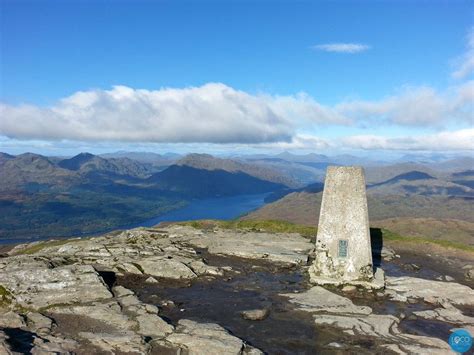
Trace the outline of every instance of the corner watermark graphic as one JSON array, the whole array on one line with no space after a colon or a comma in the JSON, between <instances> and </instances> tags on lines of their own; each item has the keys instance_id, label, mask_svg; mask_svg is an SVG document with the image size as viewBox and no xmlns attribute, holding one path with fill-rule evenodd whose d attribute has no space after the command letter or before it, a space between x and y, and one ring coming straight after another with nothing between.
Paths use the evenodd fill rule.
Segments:
<instances>
[{"instance_id":1,"label":"corner watermark graphic","mask_svg":"<svg viewBox=\"0 0 474 355\"><path fill-rule=\"evenodd\" d=\"M459 329L455 331L450 335L448 342L451 347L453 351L460 353L464 353L471 349L473 343L473 339L471 335L467 330L463 329Z\"/></svg>"}]
</instances>

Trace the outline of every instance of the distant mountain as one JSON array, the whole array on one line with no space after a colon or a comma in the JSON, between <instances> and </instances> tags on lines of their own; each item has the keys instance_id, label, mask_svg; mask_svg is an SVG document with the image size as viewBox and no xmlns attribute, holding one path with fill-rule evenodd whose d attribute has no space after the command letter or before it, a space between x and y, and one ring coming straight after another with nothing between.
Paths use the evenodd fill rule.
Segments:
<instances>
[{"instance_id":1,"label":"distant mountain","mask_svg":"<svg viewBox=\"0 0 474 355\"><path fill-rule=\"evenodd\" d=\"M416 171L411 171L401 174L400 174L388 180L378 183L370 185L369 187L374 187L387 184L391 184L399 182L404 180L408 181L425 180L434 179L436 178L424 172Z\"/></svg>"},{"instance_id":2,"label":"distant mountain","mask_svg":"<svg viewBox=\"0 0 474 355\"><path fill-rule=\"evenodd\" d=\"M27 153L16 156L2 155L3 162L0 171L0 191L16 190L33 185L45 185L68 186L77 181L76 175L68 170L58 167L46 157L36 154L31 153Z\"/></svg>"},{"instance_id":3,"label":"distant mountain","mask_svg":"<svg viewBox=\"0 0 474 355\"><path fill-rule=\"evenodd\" d=\"M396 160L399 162L410 162L427 164L445 161L450 159L449 157L444 154L434 153L430 153L432 154L406 154Z\"/></svg>"},{"instance_id":4,"label":"distant mountain","mask_svg":"<svg viewBox=\"0 0 474 355\"><path fill-rule=\"evenodd\" d=\"M451 175L455 178L462 177L474 177L474 170L465 170L467 171L456 172L458 173L454 173Z\"/></svg>"},{"instance_id":5,"label":"distant mountain","mask_svg":"<svg viewBox=\"0 0 474 355\"><path fill-rule=\"evenodd\" d=\"M220 170L232 173L243 173L252 176L261 180L272 182L278 184L284 185L288 187L292 187L296 186L296 182L286 175L273 168L256 163L251 164L237 160L217 158L211 155L205 154L190 154L176 162L176 165L181 166L186 166L198 169L209 170Z\"/></svg>"},{"instance_id":6,"label":"distant mountain","mask_svg":"<svg viewBox=\"0 0 474 355\"><path fill-rule=\"evenodd\" d=\"M161 172L155 174L146 181L161 189L171 191L188 197L199 198L237 195L246 194L256 194L275 191L276 190L285 189L285 185L272 182L267 180L263 180L242 172L231 172L220 169L201 169L182 164L180 165L173 165Z\"/></svg>"},{"instance_id":7,"label":"distant mountain","mask_svg":"<svg viewBox=\"0 0 474 355\"><path fill-rule=\"evenodd\" d=\"M112 158L127 158L143 163L147 163L151 164L155 166L168 166L174 163L183 156L175 153L167 153L163 155L151 152L136 152L118 151L118 152L102 154L100 156L107 159Z\"/></svg>"},{"instance_id":8,"label":"distant mountain","mask_svg":"<svg viewBox=\"0 0 474 355\"><path fill-rule=\"evenodd\" d=\"M9 154L0 152L0 166L2 165L9 160L14 159L14 156L10 155Z\"/></svg>"},{"instance_id":9,"label":"distant mountain","mask_svg":"<svg viewBox=\"0 0 474 355\"><path fill-rule=\"evenodd\" d=\"M98 158L92 154L88 153L81 153L71 158L62 160L58 162L58 166L62 168L75 171L79 170L82 166L91 161Z\"/></svg>"},{"instance_id":10,"label":"distant mountain","mask_svg":"<svg viewBox=\"0 0 474 355\"><path fill-rule=\"evenodd\" d=\"M419 218L454 219L468 221L474 224L474 214L466 211L472 211L472 198L449 196L436 196L410 195L406 196L396 195L375 195L369 191L368 196L369 218L371 222L379 220L383 220L391 218ZM301 192L294 192L272 203L266 205L244 217L244 219L266 220L269 219L284 220L307 225L317 225L321 206L322 192L317 193Z\"/></svg>"},{"instance_id":11,"label":"distant mountain","mask_svg":"<svg viewBox=\"0 0 474 355\"><path fill-rule=\"evenodd\" d=\"M273 156L277 158L288 161L297 162L327 162L331 159L328 156L314 153L312 153L300 155L293 154L289 152L284 152Z\"/></svg>"},{"instance_id":12,"label":"distant mountain","mask_svg":"<svg viewBox=\"0 0 474 355\"><path fill-rule=\"evenodd\" d=\"M369 167L365 168L366 183L370 185L389 181L389 180L398 176L402 176L405 174L413 172L424 173L433 177L438 177L448 175L448 174L437 171L428 166L422 164L416 163L396 163L398 164L379 166L373 167Z\"/></svg>"},{"instance_id":13,"label":"distant mountain","mask_svg":"<svg viewBox=\"0 0 474 355\"><path fill-rule=\"evenodd\" d=\"M462 171L455 173L454 172L451 176L451 181L454 183L461 185L466 186L472 189L474 189L474 170L465 170L467 171Z\"/></svg>"},{"instance_id":14,"label":"distant mountain","mask_svg":"<svg viewBox=\"0 0 474 355\"><path fill-rule=\"evenodd\" d=\"M447 171L456 172L470 170L474 170L474 157L459 157L457 158L451 159L440 162L429 164L430 168L441 171L449 172Z\"/></svg>"},{"instance_id":15,"label":"distant mountain","mask_svg":"<svg viewBox=\"0 0 474 355\"><path fill-rule=\"evenodd\" d=\"M408 195L412 194L423 195L463 196L468 197L474 197L474 190L468 186L464 186L448 180L433 177L432 175L418 171L411 171L396 176L388 180L368 186L369 191L374 194L397 195Z\"/></svg>"},{"instance_id":16,"label":"distant mountain","mask_svg":"<svg viewBox=\"0 0 474 355\"><path fill-rule=\"evenodd\" d=\"M84 175L91 175L106 174L118 176L125 176L137 178L145 178L151 175L153 171L146 165L134 160L127 158L113 158L107 159L88 153L81 153L71 158L62 160L57 163L59 167L77 172Z\"/></svg>"}]
</instances>

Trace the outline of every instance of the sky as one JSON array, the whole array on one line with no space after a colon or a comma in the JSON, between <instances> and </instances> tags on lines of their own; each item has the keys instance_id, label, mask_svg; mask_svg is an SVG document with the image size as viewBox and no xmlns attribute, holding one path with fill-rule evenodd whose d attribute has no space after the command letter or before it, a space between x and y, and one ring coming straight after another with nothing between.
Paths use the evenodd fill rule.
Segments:
<instances>
[{"instance_id":1,"label":"sky","mask_svg":"<svg viewBox=\"0 0 474 355\"><path fill-rule=\"evenodd\" d=\"M375 155L402 154L408 152L470 154L474 145L474 3L470 1L257 1L204 1L0 0L0 151L16 154L28 151L53 155L69 155L84 151L99 153L119 150L227 153L248 152L277 153L283 151L323 153L327 154L350 153Z\"/></svg>"}]
</instances>

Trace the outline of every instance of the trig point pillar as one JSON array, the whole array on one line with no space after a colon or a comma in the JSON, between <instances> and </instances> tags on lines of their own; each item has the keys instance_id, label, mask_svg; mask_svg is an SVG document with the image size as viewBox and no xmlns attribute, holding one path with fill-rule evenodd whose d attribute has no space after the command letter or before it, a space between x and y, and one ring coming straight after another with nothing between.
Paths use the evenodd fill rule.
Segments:
<instances>
[{"instance_id":1,"label":"trig point pillar","mask_svg":"<svg viewBox=\"0 0 474 355\"><path fill-rule=\"evenodd\" d=\"M374 278L367 202L364 171L362 167L346 167L330 166L327 170L321 207L316 244L316 251L315 260L310 269L311 282L319 284L354 284L377 288L379 287L370 285ZM383 274L382 276L382 288L383 286Z\"/></svg>"}]
</instances>

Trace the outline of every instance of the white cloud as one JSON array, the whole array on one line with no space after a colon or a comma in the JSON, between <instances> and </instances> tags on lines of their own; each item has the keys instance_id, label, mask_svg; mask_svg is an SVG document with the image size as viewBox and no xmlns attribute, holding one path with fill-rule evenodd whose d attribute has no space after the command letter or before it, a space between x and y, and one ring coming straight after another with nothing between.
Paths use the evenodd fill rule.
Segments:
<instances>
[{"instance_id":1,"label":"white cloud","mask_svg":"<svg viewBox=\"0 0 474 355\"><path fill-rule=\"evenodd\" d=\"M296 134L290 142L278 142L261 144L253 147L258 148L266 148L286 150L322 150L330 148L333 145L330 140L315 136L306 134Z\"/></svg>"},{"instance_id":2,"label":"white cloud","mask_svg":"<svg viewBox=\"0 0 474 355\"><path fill-rule=\"evenodd\" d=\"M474 81L469 81L440 93L429 87L409 87L396 94L377 101L346 101L332 107L322 105L305 93L286 96L271 95L263 93L252 95L219 83L210 83L202 86L179 89L139 90L117 85L110 90L94 90L78 92L61 100L49 107L0 104L0 136L9 137L12 141L53 142L56 147L66 141L70 144L80 143L84 145L121 144L128 142L135 144L219 144L286 149L322 149L342 147L341 142L303 133L314 130L314 126L339 125L390 127L417 126L433 128L473 125L474 97ZM468 141L464 134L451 141L454 132L447 132L445 137L441 134L421 137L388 138L377 136L350 136L344 141L351 146L366 149L423 149L439 139L443 141L439 144L433 144L433 149L467 149Z\"/></svg>"},{"instance_id":3,"label":"white cloud","mask_svg":"<svg viewBox=\"0 0 474 355\"><path fill-rule=\"evenodd\" d=\"M342 145L351 148L370 150L410 150L433 151L470 150L474 149L474 129L470 128L454 131L445 131L434 134L417 136L388 137L373 135L359 135L346 137L342 139Z\"/></svg>"},{"instance_id":4,"label":"white cloud","mask_svg":"<svg viewBox=\"0 0 474 355\"><path fill-rule=\"evenodd\" d=\"M407 87L399 93L377 101L365 101L361 100L349 101L336 105L335 110L344 116L361 123L370 124L380 124L389 123L404 126L429 126L442 127L451 122L467 122L472 121L472 106L474 97L473 90L474 86L472 81L451 89L443 93L440 93L429 87Z\"/></svg>"},{"instance_id":5,"label":"white cloud","mask_svg":"<svg viewBox=\"0 0 474 355\"><path fill-rule=\"evenodd\" d=\"M474 27L470 29L470 30L467 36L467 48L466 53L455 61L456 70L452 74L453 77L457 79L461 79L465 78L470 75L474 72Z\"/></svg>"},{"instance_id":6,"label":"white cloud","mask_svg":"<svg viewBox=\"0 0 474 355\"><path fill-rule=\"evenodd\" d=\"M327 44L321 44L310 47L315 50L319 50L329 52L344 53L348 53L352 54L362 52L372 48L368 45L356 43L329 43Z\"/></svg>"},{"instance_id":7,"label":"white cloud","mask_svg":"<svg viewBox=\"0 0 474 355\"><path fill-rule=\"evenodd\" d=\"M61 100L53 106L44 108L31 105L12 106L4 104L0 104L0 134L11 138L24 139L95 141L115 141L181 143L253 143L291 141L296 126L302 122L322 124L345 123L344 118L332 110L319 104L304 94L289 96L251 95L219 83L210 83L199 87L193 87L181 89L137 90L123 86L116 86L111 90L95 90L78 92Z\"/></svg>"},{"instance_id":8,"label":"white cloud","mask_svg":"<svg viewBox=\"0 0 474 355\"><path fill-rule=\"evenodd\" d=\"M271 106L273 111L284 117L288 117L294 120L297 118L303 121L310 122L322 125L333 124L348 125L352 123L349 119L332 108L325 106L317 102L311 97L304 93L300 93L293 96L267 96L266 100L269 106Z\"/></svg>"}]
</instances>

